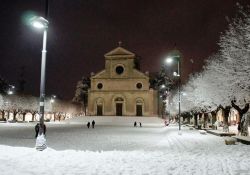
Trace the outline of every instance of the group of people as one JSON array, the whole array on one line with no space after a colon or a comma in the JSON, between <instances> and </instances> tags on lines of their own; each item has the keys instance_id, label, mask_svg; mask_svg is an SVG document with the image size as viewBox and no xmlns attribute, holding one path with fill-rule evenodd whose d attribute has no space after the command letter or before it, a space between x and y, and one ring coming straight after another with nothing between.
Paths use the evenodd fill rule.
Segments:
<instances>
[{"instance_id":1,"label":"group of people","mask_svg":"<svg viewBox=\"0 0 250 175\"><path fill-rule=\"evenodd\" d=\"M95 121L93 119L92 123L92 127L93 129L95 125ZM90 122L88 122L87 125L88 128L90 128Z\"/></svg>"},{"instance_id":2,"label":"group of people","mask_svg":"<svg viewBox=\"0 0 250 175\"><path fill-rule=\"evenodd\" d=\"M135 120L134 125L134 127L137 127L137 122ZM141 121L140 123L139 121L139 126L142 127Z\"/></svg>"}]
</instances>

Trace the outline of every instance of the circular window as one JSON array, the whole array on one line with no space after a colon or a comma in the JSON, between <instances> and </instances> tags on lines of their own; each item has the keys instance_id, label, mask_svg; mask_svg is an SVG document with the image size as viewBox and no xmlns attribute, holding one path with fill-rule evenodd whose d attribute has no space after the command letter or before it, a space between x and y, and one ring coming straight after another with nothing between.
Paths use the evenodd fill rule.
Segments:
<instances>
[{"instance_id":1,"label":"circular window","mask_svg":"<svg viewBox=\"0 0 250 175\"><path fill-rule=\"evenodd\" d=\"M124 72L124 68L121 66L117 66L116 69L116 73L120 75L121 74Z\"/></svg>"},{"instance_id":2,"label":"circular window","mask_svg":"<svg viewBox=\"0 0 250 175\"><path fill-rule=\"evenodd\" d=\"M97 86L98 89L102 89L103 88L103 84L102 83L98 83Z\"/></svg>"},{"instance_id":3,"label":"circular window","mask_svg":"<svg viewBox=\"0 0 250 175\"><path fill-rule=\"evenodd\" d=\"M137 83L136 86L139 90L140 89L142 88L142 83Z\"/></svg>"}]
</instances>

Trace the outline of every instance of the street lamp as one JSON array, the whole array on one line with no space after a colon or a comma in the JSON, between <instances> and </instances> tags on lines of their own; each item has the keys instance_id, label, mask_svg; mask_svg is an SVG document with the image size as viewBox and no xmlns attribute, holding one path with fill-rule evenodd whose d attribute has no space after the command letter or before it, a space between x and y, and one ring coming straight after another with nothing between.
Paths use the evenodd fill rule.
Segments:
<instances>
[{"instance_id":1,"label":"street lamp","mask_svg":"<svg viewBox=\"0 0 250 175\"><path fill-rule=\"evenodd\" d=\"M7 92L8 96L9 95L15 94L14 93L15 86L11 85L10 84Z\"/></svg>"},{"instance_id":2,"label":"street lamp","mask_svg":"<svg viewBox=\"0 0 250 175\"><path fill-rule=\"evenodd\" d=\"M179 111L178 113L179 117L179 132L181 129L181 120L180 122L181 118L181 94L180 90L181 80L181 53L180 55L179 51L174 51L173 50L174 54L172 54L166 58L166 62L167 64L171 64L175 59L177 62L178 69L176 73L175 71L173 75L177 77L178 77L178 91L179 101L178 99Z\"/></svg>"},{"instance_id":3,"label":"street lamp","mask_svg":"<svg viewBox=\"0 0 250 175\"><path fill-rule=\"evenodd\" d=\"M36 149L41 151L47 148L46 141L44 134L44 128L45 130L44 121L44 113L45 95L45 76L46 60L46 56L47 50L46 52L47 36L47 31L49 22L44 18L42 17L33 17L31 20L31 22L32 26L39 29L43 29L43 41L41 67L41 71L40 90L40 104L39 102L40 109L39 114L40 112L39 125L39 132L38 136L36 140Z\"/></svg>"},{"instance_id":4,"label":"street lamp","mask_svg":"<svg viewBox=\"0 0 250 175\"><path fill-rule=\"evenodd\" d=\"M8 101L8 97L5 99L7 100L3 99L4 104L3 105L4 108L8 109L8 112L7 119L5 117L5 111L4 114L2 117L7 121L8 118L9 121L10 110L8 108L10 107L10 102ZM6 92L8 96L9 95L9 96L14 94L15 88L15 86L13 85L8 85L8 88Z\"/></svg>"},{"instance_id":5,"label":"street lamp","mask_svg":"<svg viewBox=\"0 0 250 175\"><path fill-rule=\"evenodd\" d=\"M51 95L50 99L50 103L54 103L56 99L56 95Z\"/></svg>"}]
</instances>

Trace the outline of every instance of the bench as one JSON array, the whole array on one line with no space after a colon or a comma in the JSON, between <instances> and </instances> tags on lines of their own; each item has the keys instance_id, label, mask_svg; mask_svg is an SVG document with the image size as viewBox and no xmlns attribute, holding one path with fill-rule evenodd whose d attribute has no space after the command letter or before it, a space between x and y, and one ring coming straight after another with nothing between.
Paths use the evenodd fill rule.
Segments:
<instances>
[{"instance_id":1,"label":"bench","mask_svg":"<svg viewBox=\"0 0 250 175\"><path fill-rule=\"evenodd\" d=\"M236 141L236 139L231 137L226 137L225 140L225 144L228 145L235 145Z\"/></svg>"}]
</instances>

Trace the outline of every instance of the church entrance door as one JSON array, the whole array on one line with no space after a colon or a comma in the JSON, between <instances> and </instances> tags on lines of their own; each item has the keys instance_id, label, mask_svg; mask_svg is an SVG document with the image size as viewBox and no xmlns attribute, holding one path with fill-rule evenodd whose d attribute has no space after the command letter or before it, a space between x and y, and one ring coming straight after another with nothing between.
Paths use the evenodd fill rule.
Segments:
<instances>
[{"instance_id":1,"label":"church entrance door","mask_svg":"<svg viewBox=\"0 0 250 175\"><path fill-rule=\"evenodd\" d=\"M122 110L123 104L121 103L116 103L116 116L122 116Z\"/></svg>"},{"instance_id":2,"label":"church entrance door","mask_svg":"<svg viewBox=\"0 0 250 175\"><path fill-rule=\"evenodd\" d=\"M136 116L142 116L142 105L138 105L137 103L136 108Z\"/></svg>"},{"instance_id":3,"label":"church entrance door","mask_svg":"<svg viewBox=\"0 0 250 175\"><path fill-rule=\"evenodd\" d=\"M103 111L102 109L102 105L97 105L97 116L102 116L103 114L102 110Z\"/></svg>"}]
</instances>

